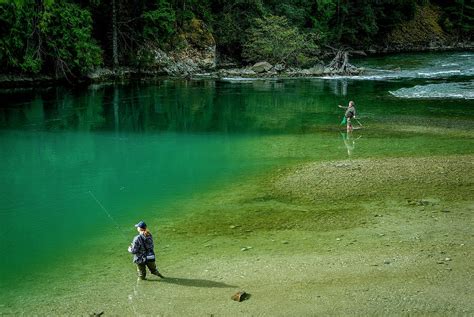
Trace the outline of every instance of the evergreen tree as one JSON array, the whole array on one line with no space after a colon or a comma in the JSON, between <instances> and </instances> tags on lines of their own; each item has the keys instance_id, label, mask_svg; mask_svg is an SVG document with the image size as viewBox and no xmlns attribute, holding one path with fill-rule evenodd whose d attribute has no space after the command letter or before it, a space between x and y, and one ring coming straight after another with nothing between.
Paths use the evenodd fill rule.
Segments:
<instances>
[{"instance_id":1,"label":"evergreen tree","mask_svg":"<svg viewBox=\"0 0 474 317\"><path fill-rule=\"evenodd\" d=\"M346 45L364 48L372 44L379 44L398 25L413 18L418 5L435 5L440 8L441 16L440 22L446 32L460 40L472 40L474 31L474 5L472 0L302 0L71 0L0 0L0 64L4 72L31 74L41 73L71 76L81 75L103 63L107 66L134 65L138 50L147 45L173 50L183 43L190 23L201 23L211 30L220 54L233 57L237 60L255 61L265 59L274 62L301 63L310 60L315 52L315 44Z\"/></svg>"},{"instance_id":2,"label":"evergreen tree","mask_svg":"<svg viewBox=\"0 0 474 317\"><path fill-rule=\"evenodd\" d=\"M0 23L0 62L7 71L18 71L35 74L40 72L47 73L53 73L59 76L84 73L101 63L101 52L99 47L92 37L92 21L89 12L72 3L35 0L21 1L1 4Z\"/></svg>"},{"instance_id":3,"label":"evergreen tree","mask_svg":"<svg viewBox=\"0 0 474 317\"><path fill-rule=\"evenodd\" d=\"M231 56L240 60L241 58L244 40L244 35L248 29L252 26L256 18L260 18L264 16L266 11L261 0L236 0L232 2L224 0L214 0L211 5L211 11L215 16L214 23L212 23L212 27L216 39L218 51L224 55Z\"/></svg>"},{"instance_id":4,"label":"evergreen tree","mask_svg":"<svg viewBox=\"0 0 474 317\"><path fill-rule=\"evenodd\" d=\"M101 63L101 50L95 41L92 37L92 20L89 12L72 3L59 1L43 11L41 19L40 26L41 35L44 39L45 50L44 53L46 62L52 64L56 75L83 74L97 66Z\"/></svg>"},{"instance_id":5,"label":"evergreen tree","mask_svg":"<svg viewBox=\"0 0 474 317\"><path fill-rule=\"evenodd\" d=\"M151 40L160 43L169 41L176 32L176 13L171 4L168 0L157 0L152 2L145 12L143 14L143 36L145 40Z\"/></svg>"},{"instance_id":6,"label":"evergreen tree","mask_svg":"<svg viewBox=\"0 0 474 317\"><path fill-rule=\"evenodd\" d=\"M457 0L439 1L439 0L434 2L436 3L444 8L442 17L441 18L441 22L444 29L448 32L456 35L460 39L464 38L473 40L474 36L474 5L472 1L466 0Z\"/></svg>"}]
</instances>

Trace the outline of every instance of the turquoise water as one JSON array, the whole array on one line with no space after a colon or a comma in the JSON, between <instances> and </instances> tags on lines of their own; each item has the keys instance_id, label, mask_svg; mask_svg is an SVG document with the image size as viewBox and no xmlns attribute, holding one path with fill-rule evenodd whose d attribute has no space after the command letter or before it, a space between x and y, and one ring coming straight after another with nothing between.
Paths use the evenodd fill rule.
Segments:
<instances>
[{"instance_id":1,"label":"turquoise water","mask_svg":"<svg viewBox=\"0 0 474 317\"><path fill-rule=\"evenodd\" d=\"M30 291L49 279L64 257L83 259L84 264L74 276L55 276L53 283L64 284L66 280L86 275L94 277L93 264L87 265L88 261L110 245L113 250L124 248L133 235L133 224L142 219L155 224L162 220L180 216L179 202L266 172L278 167L299 162L319 160L341 160L372 157L460 154L473 152L472 90L474 59L473 53L447 53L439 54L403 55L358 61L371 72L361 77L320 78L285 80L218 81L211 80L147 82L71 88L60 87L2 91L0 111L0 149L1 297L9 299L0 305L0 310L19 312ZM356 101L360 122L353 134L348 136L339 124L343 112L335 105L347 104L350 99ZM116 255L123 266L129 264L128 254Z\"/></svg>"}]
</instances>

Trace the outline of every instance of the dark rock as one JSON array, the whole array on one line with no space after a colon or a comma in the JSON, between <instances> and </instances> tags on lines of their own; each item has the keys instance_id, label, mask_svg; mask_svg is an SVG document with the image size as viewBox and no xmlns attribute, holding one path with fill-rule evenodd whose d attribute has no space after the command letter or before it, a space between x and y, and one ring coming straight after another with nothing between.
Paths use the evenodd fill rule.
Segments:
<instances>
[{"instance_id":1,"label":"dark rock","mask_svg":"<svg viewBox=\"0 0 474 317\"><path fill-rule=\"evenodd\" d=\"M235 301L241 302L249 298L250 296L250 294L249 294L244 291L240 291L235 294L231 296L231 299Z\"/></svg>"}]
</instances>

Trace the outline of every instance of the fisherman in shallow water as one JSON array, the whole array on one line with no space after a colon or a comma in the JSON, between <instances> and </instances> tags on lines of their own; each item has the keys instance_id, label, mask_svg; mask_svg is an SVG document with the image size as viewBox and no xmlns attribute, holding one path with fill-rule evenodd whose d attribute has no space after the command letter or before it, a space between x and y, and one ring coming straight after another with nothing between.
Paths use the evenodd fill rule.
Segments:
<instances>
[{"instance_id":1,"label":"fisherman in shallow water","mask_svg":"<svg viewBox=\"0 0 474 317\"><path fill-rule=\"evenodd\" d=\"M356 118L356 113L355 104L353 101L349 101L348 107L343 107L342 105L338 105L339 108L346 109L346 110L343 121L345 120L346 122L347 132L349 133L353 131L353 128L351 120Z\"/></svg>"},{"instance_id":2,"label":"fisherman in shallow water","mask_svg":"<svg viewBox=\"0 0 474 317\"><path fill-rule=\"evenodd\" d=\"M148 230L145 222L141 221L135 225L139 234L135 236L131 244L128 249L129 252L133 254L133 261L137 266L137 270L139 279L144 280L146 279L146 268L148 267L151 273L161 278L164 278L157 269L155 261L154 245L152 235Z\"/></svg>"}]
</instances>

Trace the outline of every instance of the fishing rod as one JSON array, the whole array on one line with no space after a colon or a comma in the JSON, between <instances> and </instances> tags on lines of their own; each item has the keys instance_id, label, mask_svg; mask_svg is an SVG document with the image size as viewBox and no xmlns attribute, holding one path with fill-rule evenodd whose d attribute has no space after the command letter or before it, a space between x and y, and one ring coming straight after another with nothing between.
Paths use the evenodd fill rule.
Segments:
<instances>
[{"instance_id":1,"label":"fishing rod","mask_svg":"<svg viewBox=\"0 0 474 317\"><path fill-rule=\"evenodd\" d=\"M89 190L88 192L94 200L101 208L112 222L115 224L116 228L124 238L128 240L128 238L126 237L118 223L115 220L108 211L93 193ZM133 311L135 316L138 316L137 308L135 306L134 299L139 297L138 296L138 279L137 281L133 288L133 293L129 294L128 297L128 301Z\"/></svg>"},{"instance_id":2,"label":"fishing rod","mask_svg":"<svg viewBox=\"0 0 474 317\"><path fill-rule=\"evenodd\" d=\"M92 192L92 191L89 190L88 192L95 201L101 208L111 221L115 224L116 228L120 233L126 240L128 240L130 239L126 237L123 231L119 225L107 210L103 205Z\"/></svg>"},{"instance_id":3,"label":"fishing rod","mask_svg":"<svg viewBox=\"0 0 474 317\"><path fill-rule=\"evenodd\" d=\"M358 123L362 128L363 126L358 119L354 117L354 118Z\"/></svg>"}]
</instances>

